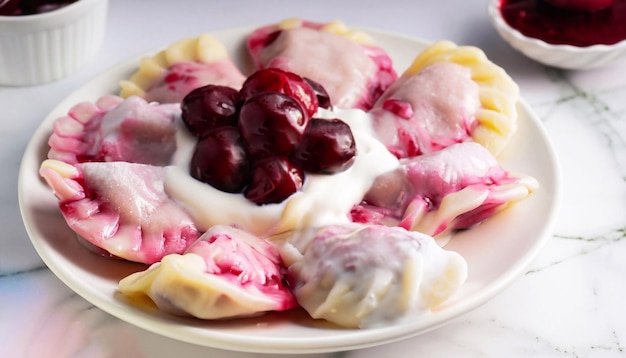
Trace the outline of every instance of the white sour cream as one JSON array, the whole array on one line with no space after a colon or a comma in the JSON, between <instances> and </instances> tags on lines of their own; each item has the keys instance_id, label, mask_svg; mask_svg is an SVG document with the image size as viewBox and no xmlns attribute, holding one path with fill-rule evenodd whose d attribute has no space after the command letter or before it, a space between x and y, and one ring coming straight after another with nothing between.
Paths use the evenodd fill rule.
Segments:
<instances>
[{"instance_id":1,"label":"white sour cream","mask_svg":"<svg viewBox=\"0 0 626 358\"><path fill-rule=\"evenodd\" d=\"M199 230L204 231L217 224L235 226L257 235L266 237L299 227L314 227L348 222L348 213L353 206L361 201L377 176L399 167L398 161L375 136L370 115L358 109L336 109L332 112L321 108L315 117L328 119L339 118L351 126L357 149L357 155L352 166L343 172L331 175L315 175L306 173L303 188L281 203L275 204L258 205L245 199L243 195L223 192L195 179L189 175L189 166L197 138L192 136L183 128L179 129L177 137L177 149L172 166L167 167L165 185L167 194L186 208L189 212Z\"/></svg>"}]
</instances>

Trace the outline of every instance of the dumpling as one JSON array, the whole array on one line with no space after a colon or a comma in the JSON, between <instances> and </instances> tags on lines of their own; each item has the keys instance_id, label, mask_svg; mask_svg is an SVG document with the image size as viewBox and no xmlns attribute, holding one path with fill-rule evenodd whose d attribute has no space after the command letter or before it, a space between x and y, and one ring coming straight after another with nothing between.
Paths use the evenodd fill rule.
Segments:
<instances>
[{"instance_id":1,"label":"dumpling","mask_svg":"<svg viewBox=\"0 0 626 358\"><path fill-rule=\"evenodd\" d=\"M65 116L56 119L49 141L50 148L48 158L72 164L87 161L123 161L155 165L167 165L176 151L176 134L177 130L176 119L180 112L180 108L173 105L148 104L145 100L135 96L124 99L111 95L105 95L94 102L82 102L72 107Z\"/></svg>"},{"instance_id":2,"label":"dumpling","mask_svg":"<svg viewBox=\"0 0 626 358\"><path fill-rule=\"evenodd\" d=\"M344 224L326 226L290 240L281 251L298 302L313 318L324 319L344 327L363 328L379 326L405 319L411 319L427 314L435 307L450 298L467 278L467 264L459 254L442 249L432 237L400 228L375 225Z\"/></svg>"},{"instance_id":3,"label":"dumpling","mask_svg":"<svg viewBox=\"0 0 626 358\"><path fill-rule=\"evenodd\" d=\"M247 39L247 46L255 65L255 69L274 67L293 72L321 84L329 94L333 106L341 108L359 108L368 110L380 95L397 77L390 57L383 49L375 45L370 37L362 32L348 29L344 23L336 21L325 24L311 22L299 19L287 19L277 24L262 27L252 32Z\"/></svg>"},{"instance_id":4,"label":"dumpling","mask_svg":"<svg viewBox=\"0 0 626 358\"><path fill-rule=\"evenodd\" d=\"M119 291L132 298L148 297L163 311L181 315L189 315L202 319L220 319L255 315L269 311L284 311L298 306L294 296L282 280L283 265L277 250L268 242L241 230L225 226L216 226L205 232L183 255L176 254L165 256L162 261L153 265L145 271L135 273L121 280L119 284Z\"/></svg>"},{"instance_id":5,"label":"dumpling","mask_svg":"<svg viewBox=\"0 0 626 358\"><path fill-rule=\"evenodd\" d=\"M393 154L400 158L412 157L437 151L456 143L467 141L473 129L478 125L475 114L480 107L478 86L471 78L471 71L467 68L450 62L442 62L428 66L413 76L403 76L389 87L370 112L374 120L374 125L379 138Z\"/></svg>"},{"instance_id":6,"label":"dumpling","mask_svg":"<svg viewBox=\"0 0 626 358\"><path fill-rule=\"evenodd\" d=\"M489 61L482 50L471 46L459 46L449 41L439 41L430 46L418 55L410 66L393 85L389 87L377 101L371 112L375 119L375 127L381 139L392 152L401 158L414 156L439 150L449 145L469 140L477 141L496 156L503 150L516 130L517 114L516 106L519 99L519 87L502 68Z\"/></svg>"},{"instance_id":7,"label":"dumpling","mask_svg":"<svg viewBox=\"0 0 626 358\"><path fill-rule=\"evenodd\" d=\"M245 78L244 76L231 60L224 45L211 35L203 34L197 37L179 40L154 56L141 59L139 70L131 75L129 79L120 82L120 96L125 98L133 95L145 98L148 102L171 103L180 103L185 96L194 89L209 84L228 86L236 89L240 88Z\"/></svg>"},{"instance_id":8,"label":"dumpling","mask_svg":"<svg viewBox=\"0 0 626 358\"><path fill-rule=\"evenodd\" d=\"M59 207L69 227L88 243L110 255L127 260L150 264L161 260L165 255L184 252L201 234L184 208L170 198L164 189L165 167L125 162L89 162L72 165L56 160L48 159L41 164L40 172L59 200Z\"/></svg>"},{"instance_id":9,"label":"dumpling","mask_svg":"<svg viewBox=\"0 0 626 358\"><path fill-rule=\"evenodd\" d=\"M454 230L469 228L485 220L512 203L524 199L539 186L534 178L527 176L515 176L502 168L492 154L479 144L472 142L455 144L436 152L402 160L399 168L377 178L361 205L353 209L353 221L382 222L388 221L410 230L417 231L434 236L442 236Z\"/></svg>"}]
</instances>

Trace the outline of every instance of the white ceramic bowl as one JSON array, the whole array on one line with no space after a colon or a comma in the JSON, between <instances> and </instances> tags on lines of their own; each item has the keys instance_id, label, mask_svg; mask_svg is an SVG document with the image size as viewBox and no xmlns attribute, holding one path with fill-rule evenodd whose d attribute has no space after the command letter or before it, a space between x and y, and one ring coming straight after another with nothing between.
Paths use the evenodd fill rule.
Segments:
<instances>
[{"instance_id":1,"label":"white ceramic bowl","mask_svg":"<svg viewBox=\"0 0 626 358\"><path fill-rule=\"evenodd\" d=\"M9 86L23 86L43 84L63 78L73 73L94 56L100 48L105 33L108 0L79 0L74 3L53 11L35 15L13 16L0 16L0 85Z\"/></svg>"},{"instance_id":2,"label":"white ceramic bowl","mask_svg":"<svg viewBox=\"0 0 626 358\"><path fill-rule=\"evenodd\" d=\"M613 45L595 45L587 47L580 47L568 45L554 45L538 39L527 37L517 30L508 25L502 16L500 9L498 0L493 0L489 6L488 11L489 15L494 26L502 38L506 41L514 48L528 57L541 63L554 67L565 69L589 69L603 66L621 59L626 59L626 40L620 42Z\"/></svg>"}]
</instances>

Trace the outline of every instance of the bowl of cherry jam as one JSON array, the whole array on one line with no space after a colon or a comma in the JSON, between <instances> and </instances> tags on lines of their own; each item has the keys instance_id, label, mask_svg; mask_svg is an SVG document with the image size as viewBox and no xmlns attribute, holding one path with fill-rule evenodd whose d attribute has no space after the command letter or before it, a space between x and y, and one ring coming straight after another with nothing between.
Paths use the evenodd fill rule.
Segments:
<instances>
[{"instance_id":1,"label":"bowl of cherry jam","mask_svg":"<svg viewBox=\"0 0 626 358\"><path fill-rule=\"evenodd\" d=\"M75 72L88 61L93 58L99 49L104 37L108 0L0 0L0 86L26 86L43 84L64 78Z\"/></svg>"},{"instance_id":2,"label":"bowl of cherry jam","mask_svg":"<svg viewBox=\"0 0 626 358\"><path fill-rule=\"evenodd\" d=\"M589 69L604 66L619 60L626 59L626 0L493 0L489 7L489 15L499 35L514 48L530 58L549 66L565 69Z\"/></svg>"}]
</instances>

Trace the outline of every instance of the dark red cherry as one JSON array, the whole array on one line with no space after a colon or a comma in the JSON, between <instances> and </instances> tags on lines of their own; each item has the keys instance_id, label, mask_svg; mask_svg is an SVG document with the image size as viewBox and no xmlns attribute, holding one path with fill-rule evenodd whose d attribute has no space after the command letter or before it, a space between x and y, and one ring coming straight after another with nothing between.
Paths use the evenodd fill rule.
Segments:
<instances>
[{"instance_id":1,"label":"dark red cherry","mask_svg":"<svg viewBox=\"0 0 626 358\"><path fill-rule=\"evenodd\" d=\"M315 81L305 77L306 82L310 85L314 92L318 101L318 106L327 109L332 109L332 105L331 100L329 95L323 86L319 83Z\"/></svg>"},{"instance_id":2,"label":"dark red cherry","mask_svg":"<svg viewBox=\"0 0 626 358\"><path fill-rule=\"evenodd\" d=\"M344 171L352 165L356 152L356 147L354 138L350 127L344 122L338 119L333 119L329 120L317 118L312 118L309 123L305 131L303 139L294 154L293 160L294 164L300 167L305 171L313 173L319 173L330 174Z\"/></svg>"},{"instance_id":3,"label":"dark red cherry","mask_svg":"<svg viewBox=\"0 0 626 358\"><path fill-rule=\"evenodd\" d=\"M272 156L257 161L253 164L251 182L245 190L244 195L247 199L259 205L281 202L297 191L301 189L304 179L304 175L301 170L289 162L286 156Z\"/></svg>"},{"instance_id":4,"label":"dark red cherry","mask_svg":"<svg viewBox=\"0 0 626 358\"><path fill-rule=\"evenodd\" d=\"M238 128L225 126L212 130L199 140L196 146L190 165L190 172L191 176L214 187L219 190L232 193L237 193L242 191L249 179L250 170L249 165L248 156L243 144Z\"/></svg>"},{"instance_id":5,"label":"dark red cherry","mask_svg":"<svg viewBox=\"0 0 626 358\"><path fill-rule=\"evenodd\" d=\"M316 94L314 90L304 78L294 73L289 72L276 68L269 68L257 71L247 78L240 91L240 96L244 101L259 93L266 92L279 92L294 98L301 106L308 118L311 118L317 112L318 106L318 102Z\"/></svg>"},{"instance_id":6,"label":"dark red cherry","mask_svg":"<svg viewBox=\"0 0 626 358\"><path fill-rule=\"evenodd\" d=\"M259 158L280 154L289 155L300 141L308 121L301 107L295 99L279 92L263 92L249 98L242 106L240 110L238 126L247 149L252 156Z\"/></svg>"},{"instance_id":7,"label":"dark red cherry","mask_svg":"<svg viewBox=\"0 0 626 358\"><path fill-rule=\"evenodd\" d=\"M230 87L215 85L209 85L197 88L183 98L181 103L182 115L182 119L191 133L199 137L216 128L223 126L236 126L237 120L237 112L239 104L239 96L238 91Z\"/></svg>"}]
</instances>

